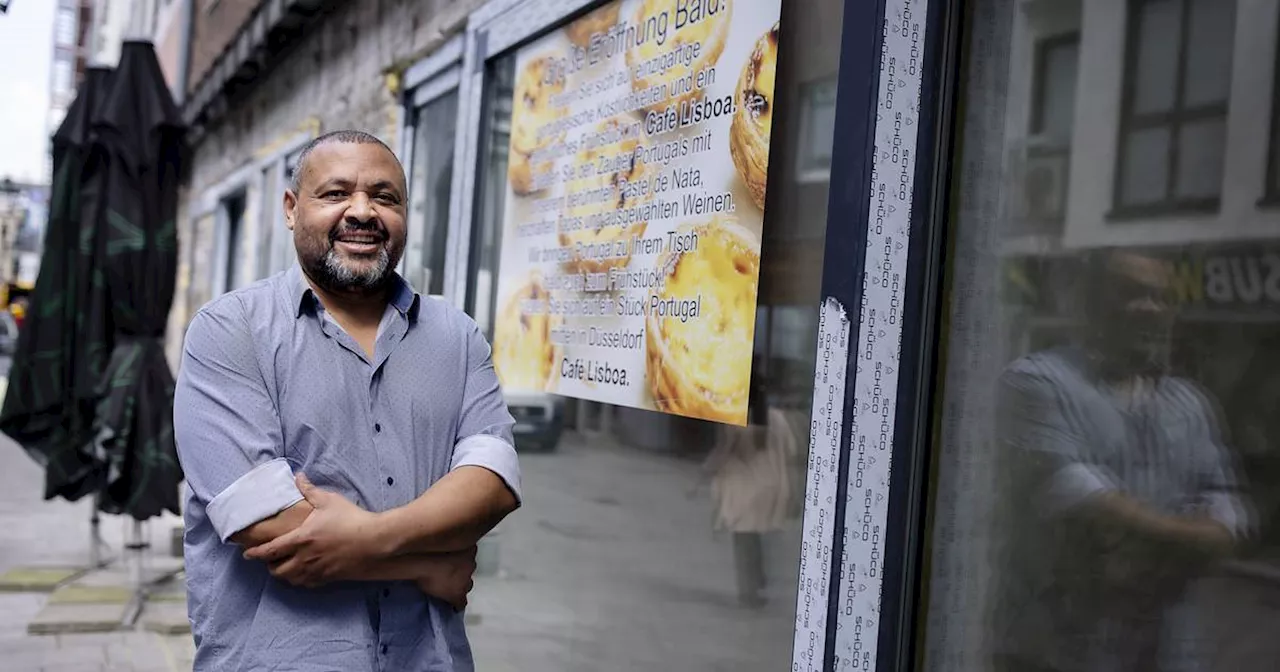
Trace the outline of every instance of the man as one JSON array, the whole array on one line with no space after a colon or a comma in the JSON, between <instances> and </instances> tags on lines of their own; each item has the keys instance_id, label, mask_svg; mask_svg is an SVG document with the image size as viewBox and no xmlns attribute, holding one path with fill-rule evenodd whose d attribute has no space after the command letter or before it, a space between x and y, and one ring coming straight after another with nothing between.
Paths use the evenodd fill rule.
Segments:
<instances>
[{"instance_id":1,"label":"man","mask_svg":"<svg viewBox=\"0 0 1280 672\"><path fill-rule=\"evenodd\" d=\"M189 325L175 396L175 435L186 478L186 570L198 672L268 671L470 671L473 665L460 611L470 588L476 542L520 504L519 472L506 409L483 336L469 318L445 302L418 296L394 270L405 246L406 182L402 167L389 148L367 133L344 131L320 136L305 147L283 203L299 261L292 269L214 300L200 310Z\"/></svg>"},{"instance_id":2,"label":"man","mask_svg":"<svg viewBox=\"0 0 1280 672\"><path fill-rule=\"evenodd\" d=\"M1192 584L1230 553L1249 527L1231 462L1218 430L1218 411L1201 388L1170 370L1173 313L1166 302L1170 285L1169 267L1162 261L1131 252L1105 251L1091 258L1084 297L1086 330L1078 345L1029 355L1010 366L1001 379L1001 439L1004 498L997 506L1005 547L998 549L995 576L1001 589L996 610L998 670L1009 672L1096 672L1198 670L1200 631L1188 598Z\"/></svg>"}]
</instances>

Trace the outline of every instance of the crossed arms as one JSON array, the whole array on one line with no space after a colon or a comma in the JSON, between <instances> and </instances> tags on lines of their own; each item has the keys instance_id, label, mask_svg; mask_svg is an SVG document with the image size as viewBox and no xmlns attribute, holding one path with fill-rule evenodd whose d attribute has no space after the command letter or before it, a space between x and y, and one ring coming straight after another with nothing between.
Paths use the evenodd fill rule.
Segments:
<instances>
[{"instance_id":1,"label":"crossed arms","mask_svg":"<svg viewBox=\"0 0 1280 672\"><path fill-rule=\"evenodd\" d=\"M246 558L267 562L274 577L301 586L315 586L334 581L414 581L428 594L462 608L470 586L476 542L519 505L519 473L509 435L510 424L484 340L474 324L466 342L468 375L450 471L409 504L380 513L365 511L339 494L315 487L304 474L294 474L284 457L279 418L257 359L244 311L233 296L201 311L189 326L175 393L175 437L189 488L206 506L207 516L221 539L244 547Z\"/></svg>"},{"instance_id":2,"label":"crossed arms","mask_svg":"<svg viewBox=\"0 0 1280 672\"><path fill-rule=\"evenodd\" d=\"M1006 372L1000 382L1003 440L1021 466L1018 476L1040 484L1041 501L1035 504L1051 519L1083 524L1111 546L1127 550L1138 549L1141 556L1152 564L1134 564L1150 574L1153 564L1178 574L1229 555L1247 530L1247 518L1228 459L1217 434L1212 405L1188 385L1183 396L1200 406L1194 422L1189 422L1187 441L1198 452L1169 458L1172 467L1195 474L1194 500L1181 515L1161 512L1122 490L1108 470L1088 459L1084 439L1064 414L1063 393L1047 375L1022 367Z\"/></svg>"}]
</instances>

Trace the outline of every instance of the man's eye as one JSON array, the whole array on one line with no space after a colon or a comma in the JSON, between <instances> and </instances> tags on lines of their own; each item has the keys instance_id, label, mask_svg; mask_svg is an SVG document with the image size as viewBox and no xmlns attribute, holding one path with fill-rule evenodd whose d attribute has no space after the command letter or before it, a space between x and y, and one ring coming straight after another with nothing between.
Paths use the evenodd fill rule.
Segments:
<instances>
[{"instance_id":1,"label":"man's eye","mask_svg":"<svg viewBox=\"0 0 1280 672\"><path fill-rule=\"evenodd\" d=\"M321 198L327 200L340 200L346 198L346 192L341 191L337 190L333 190L322 193Z\"/></svg>"},{"instance_id":2,"label":"man's eye","mask_svg":"<svg viewBox=\"0 0 1280 672\"><path fill-rule=\"evenodd\" d=\"M399 201L398 197L388 193L377 194L375 197L379 202L390 205L397 205Z\"/></svg>"}]
</instances>

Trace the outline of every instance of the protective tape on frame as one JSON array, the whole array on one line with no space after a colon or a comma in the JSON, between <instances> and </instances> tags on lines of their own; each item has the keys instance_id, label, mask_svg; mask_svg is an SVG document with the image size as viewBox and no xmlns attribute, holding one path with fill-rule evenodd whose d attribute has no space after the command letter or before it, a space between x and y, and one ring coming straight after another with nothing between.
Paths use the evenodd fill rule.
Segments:
<instances>
[{"instance_id":1,"label":"protective tape on frame","mask_svg":"<svg viewBox=\"0 0 1280 672\"><path fill-rule=\"evenodd\" d=\"M834 668L837 672L876 670L881 607L885 530L887 522L902 326L903 288L907 272L922 76L922 62L927 0L887 0L875 133L862 305L857 346L845 520Z\"/></svg>"},{"instance_id":2,"label":"protective tape on frame","mask_svg":"<svg viewBox=\"0 0 1280 672\"><path fill-rule=\"evenodd\" d=\"M844 406L851 325L846 311L839 301L829 297L823 302L819 315L818 339L809 441L809 453L804 506L803 529L792 670L796 672L820 672L824 669L832 558L838 492L840 443L844 427Z\"/></svg>"}]
</instances>

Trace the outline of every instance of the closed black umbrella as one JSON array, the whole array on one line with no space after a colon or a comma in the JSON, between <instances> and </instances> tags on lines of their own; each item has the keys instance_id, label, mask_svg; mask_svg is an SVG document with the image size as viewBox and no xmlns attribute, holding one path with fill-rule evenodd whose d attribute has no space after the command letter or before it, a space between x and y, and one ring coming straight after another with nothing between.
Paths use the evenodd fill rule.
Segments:
<instances>
[{"instance_id":1,"label":"closed black umbrella","mask_svg":"<svg viewBox=\"0 0 1280 672\"><path fill-rule=\"evenodd\" d=\"M101 488L106 467L94 445L94 417L107 356L111 349L110 316L97 296L105 284L101 269L102 241L97 227L104 214L108 157L96 141L94 122L114 78L111 69L90 68L77 96L53 139L54 176L41 266L13 358L5 400L0 413L0 430L22 445L30 456L45 467L45 499L60 497L74 501Z\"/></svg>"},{"instance_id":2,"label":"closed black umbrella","mask_svg":"<svg viewBox=\"0 0 1280 672\"><path fill-rule=\"evenodd\" d=\"M107 479L100 503L101 510L143 520L166 511L179 514L178 487L183 477L173 440L172 413L174 380L164 354L163 339L175 288L177 260L176 218L179 175L184 158L184 125L168 90L151 44L143 41L125 42L114 79L94 127L108 157L106 206L101 231L104 240L106 293L114 335L102 396L97 408L97 439L107 466Z\"/></svg>"}]
</instances>

